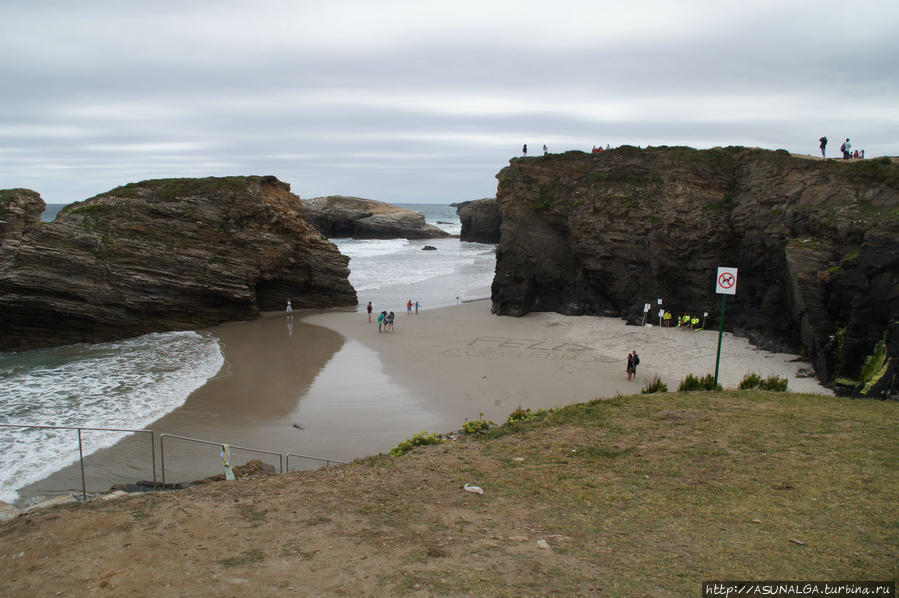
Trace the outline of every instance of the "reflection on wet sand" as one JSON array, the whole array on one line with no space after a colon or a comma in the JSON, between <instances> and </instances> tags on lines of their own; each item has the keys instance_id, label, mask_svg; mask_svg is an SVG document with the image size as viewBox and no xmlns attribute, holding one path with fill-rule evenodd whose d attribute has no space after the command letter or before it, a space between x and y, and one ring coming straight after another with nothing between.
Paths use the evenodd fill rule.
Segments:
<instances>
[{"instance_id":1,"label":"reflection on wet sand","mask_svg":"<svg viewBox=\"0 0 899 598\"><path fill-rule=\"evenodd\" d=\"M149 426L157 435L166 433L280 452L294 450L298 429L291 426L289 420L299 401L319 374L345 344L342 336L328 329L303 323L279 314L248 322L233 322L216 327L209 332L220 340L226 363L219 373L191 395L183 405ZM149 435L134 434L107 449L103 449L84 459L88 491L106 490L112 483L128 483L153 478ZM194 479L219 473L218 451L213 447L167 439L167 478L182 480ZM19 491L21 498L81 488L80 465L77 463ZM234 463L242 463L254 455L235 450ZM86 449L91 441L90 432L83 432Z\"/></svg>"}]
</instances>

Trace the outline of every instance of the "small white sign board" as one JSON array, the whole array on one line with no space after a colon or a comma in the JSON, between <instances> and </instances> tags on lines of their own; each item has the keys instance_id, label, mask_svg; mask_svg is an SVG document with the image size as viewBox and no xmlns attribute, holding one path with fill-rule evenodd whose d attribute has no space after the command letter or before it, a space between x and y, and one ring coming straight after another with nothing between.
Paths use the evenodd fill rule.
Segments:
<instances>
[{"instance_id":1,"label":"small white sign board","mask_svg":"<svg viewBox=\"0 0 899 598\"><path fill-rule=\"evenodd\" d=\"M718 294L735 295L737 284L737 268L725 267L718 267L717 271L716 286L716 293Z\"/></svg>"}]
</instances>

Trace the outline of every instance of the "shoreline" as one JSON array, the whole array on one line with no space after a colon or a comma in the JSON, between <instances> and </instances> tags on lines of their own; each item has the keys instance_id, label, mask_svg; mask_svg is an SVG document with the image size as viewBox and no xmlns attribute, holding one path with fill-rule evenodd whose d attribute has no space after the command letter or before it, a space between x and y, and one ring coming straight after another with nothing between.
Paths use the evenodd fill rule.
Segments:
<instances>
[{"instance_id":1,"label":"shoreline","mask_svg":"<svg viewBox=\"0 0 899 598\"><path fill-rule=\"evenodd\" d=\"M380 334L364 313L349 309L299 310L292 319L274 311L253 322L232 322L198 332L217 337L226 360L222 368L180 406L147 427L157 434L173 434L277 452L311 455L344 461L386 451L419 431L449 433L460 429L465 421L483 417L501 424L516 408L545 409L601 398L635 394L656 374L674 391L688 372L701 376L713 371L718 332L627 326L621 319L536 312L519 318L492 315L490 301L475 300L409 315L397 310L395 332ZM746 373L787 377L790 391L833 395L813 378L798 378L798 369L809 364L794 355L770 353L751 346L746 339L724 335L720 380L723 386L734 388ZM146 439L133 435L84 458L89 492L108 489L112 484L153 479ZM179 442L166 445L166 482L194 481L222 471L216 448ZM17 505L34 496L50 496L81 487L78 462L18 490ZM636 381L626 381L624 356L633 349L642 357ZM259 455L237 451L232 456L237 465ZM294 469L315 466L314 462L293 462Z\"/></svg>"}]
</instances>

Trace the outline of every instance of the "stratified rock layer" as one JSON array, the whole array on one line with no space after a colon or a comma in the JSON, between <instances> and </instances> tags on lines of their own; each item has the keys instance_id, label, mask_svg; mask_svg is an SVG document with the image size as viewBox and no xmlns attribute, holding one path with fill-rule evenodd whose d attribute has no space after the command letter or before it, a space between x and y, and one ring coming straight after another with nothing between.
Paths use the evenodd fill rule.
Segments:
<instances>
[{"instance_id":1,"label":"stratified rock layer","mask_svg":"<svg viewBox=\"0 0 899 598\"><path fill-rule=\"evenodd\" d=\"M261 311L283 310L289 298L297 308L354 305L357 297L348 280L347 258L305 222L302 201L275 177L230 177L226 178L156 180L127 185L88 200L67 206L53 222L37 224L4 239L0 254L0 350L20 350L79 342L96 342L129 337L149 332L199 328L227 321L257 318Z\"/></svg>"},{"instance_id":2,"label":"stratified rock layer","mask_svg":"<svg viewBox=\"0 0 899 598\"><path fill-rule=\"evenodd\" d=\"M639 149L628 146L594 155L579 152L514 160L497 175L502 228L492 295L494 313L518 315L533 311L620 316L635 324L642 320L644 303L652 303L654 319L657 297L672 314L709 312L708 327L717 327L722 296L714 294L717 266L739 267L737 295L728 299L725 328L750 337L763 348L806 352L822 381L833 383L839 377L858 379L862 365L883 338L888 346L887 370L867 389L868 396L896 396L899 337L899 165L886 157L849 163L792 157L787 152L732 148L699 151L688 148ZM859 393L866 381L848 386Z\"/></svg>"},{"instance_id":3,"label":"stratified rock layer","mask_svg":"<svg viewBox=\"0 0 899 598\"><path fill-rule=\"evenodd\" d=\"M439 228L426 223L423 215L419 212L408 210L389 204L368 199L342 196L330 196L303 200L307 221L329 238L351 237L359 239L422 239L446 237L452 236Z\"/></svg>"},{"instance_id":4,"label":"stratified rock layer","mask_svg":"<svg viewBox=\"0 0 899 598\"><path fill-rule=\"evenodd\" d=\"M38 193L27 189L12 189L10 190L0 190L0 246L5 238L17 238L27 229L32 228L39 225L41 216L46 207L45 203Z\"/></svg>"},{"instance_id":5,"label":"stratified rock layer","mask_svg":"<svg viewBox=\"0 0 899 598\"><path fill-rule=\"evenodd\" d=\"M502 218L496 198L483 199L451 204L457 211L461 224L460 240L464 241L491 244L499 244Z\"/></svg>"}]
</instances>

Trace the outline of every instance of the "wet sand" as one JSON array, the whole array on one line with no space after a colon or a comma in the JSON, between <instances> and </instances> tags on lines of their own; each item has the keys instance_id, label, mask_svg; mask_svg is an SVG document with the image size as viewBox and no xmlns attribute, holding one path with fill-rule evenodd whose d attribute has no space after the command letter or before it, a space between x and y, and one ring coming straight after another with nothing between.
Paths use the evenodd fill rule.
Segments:
<instances>
[{"instance_id":1,"label":"wet sand","mask_svg":"<svg viewBox=\"0 0 899 598\"><path fill-rule=\"evenodd\" d=\"M686 330L625 326L622 320L593 317L570 317L538 312L519 318L492 316L488 300L410 314L396 311L396 330L379 334L376 324L355 310L305 311L289 319L282 314L268 314L258 321L229 323L207 331L221 340L226 362L221 371L187 399L186 403L150 426L157 436L165 433L271 451L346 460L385 451L418 431L447 432L459 429L466 420L483 416L501 423L515 408L547 408L619 394L635 394L656 374L674 391L684 375L714 373L717 331L690 332ZM724 339L719 380L725 387L735 387L746 373L787 377L791 391L831 394L813 378L797 378L798 369L812 367L792 355L767 353L727 333ZM105 491L110 485L153 478L148 436L134 435L85 459L88 491ZM222 473L218 447L167 438L165 446L166 482L185 481ZM20 491L23 497L81 488L78 463ZM625 355L635 349L642 359L636 380L626 381ZM233 450L235 465L257 456L280 469L280 458ZM290 457L289 469L318 466L318 461Z\"/></svg>"}]
</instances>

